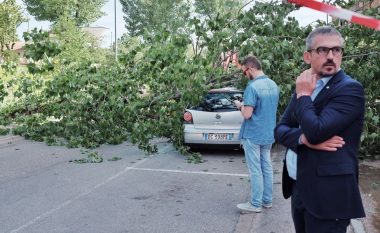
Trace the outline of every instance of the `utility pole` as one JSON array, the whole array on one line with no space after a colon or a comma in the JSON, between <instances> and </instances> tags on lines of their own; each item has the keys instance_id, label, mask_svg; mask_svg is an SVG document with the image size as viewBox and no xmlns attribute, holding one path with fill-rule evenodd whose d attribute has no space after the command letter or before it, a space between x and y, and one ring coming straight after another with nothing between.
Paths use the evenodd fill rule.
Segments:
<instances>
[{"instance_id":1,"label":"utility pole","mask_svg":"<svg viewBox=\"0 0 380 233\"><path fill-rule=\"evenodd\" d=\"M116 15L117 17L116 12L116 0L114 0L114 21L115 37L115 60L117 61L118 54L117 51L118 50L117 47L117 24L116 17L117 19Z\"/></svg>"}]
</instances>

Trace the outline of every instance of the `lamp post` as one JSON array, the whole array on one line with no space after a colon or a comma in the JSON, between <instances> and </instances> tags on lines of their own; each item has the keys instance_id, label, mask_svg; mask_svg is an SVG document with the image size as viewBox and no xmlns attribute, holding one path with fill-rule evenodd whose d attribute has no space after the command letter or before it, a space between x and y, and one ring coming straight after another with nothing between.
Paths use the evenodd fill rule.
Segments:
<instances>
[{"instance_id":1,"label":"lamp post","mask_svg":"<svg viewBox=\"0 0 380 233\"><path fill-rule=\"evenodd\" d=\"M116 15L117 17L116 12L116 0L114 0L114 22L115 38L115 60L117 61L118 54L117 53L117 26Z\"/></svg>"}]
</instances>

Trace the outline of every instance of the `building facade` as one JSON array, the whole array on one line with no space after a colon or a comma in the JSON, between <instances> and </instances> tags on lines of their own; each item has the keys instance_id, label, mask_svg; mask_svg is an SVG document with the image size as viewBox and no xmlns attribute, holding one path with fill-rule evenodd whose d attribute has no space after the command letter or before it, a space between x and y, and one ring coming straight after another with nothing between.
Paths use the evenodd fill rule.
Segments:
<instances>
[{"instance_id":1,"label":"building facade","mask_svg":"<svg viewBox=\"0 0 380 233\"><path fill-rule=\"evenodd\" d=\"M380 0L360 0L350 9L353 11L360 13L364 10L380 7Z\"/></svg>"}]
</instances>

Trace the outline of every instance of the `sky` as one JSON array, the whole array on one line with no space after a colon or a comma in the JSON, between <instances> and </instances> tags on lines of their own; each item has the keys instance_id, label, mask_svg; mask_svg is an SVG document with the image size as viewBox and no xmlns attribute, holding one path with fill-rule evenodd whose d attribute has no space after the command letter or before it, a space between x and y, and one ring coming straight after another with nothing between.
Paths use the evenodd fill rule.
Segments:
<instances>
[{"instance_id":1,"label":"sky","mask_svg":"<svg viewBox=\"0 0 380 233\"><path fill-rule=\"evenodd\" d=\"M114 2L116 1L116 35L119 39L126 31L124 24L123 16L122 7L119 1L120 0L108 0L101 10L106 14L98 20L89 26L99 26L109 28L109 29L104 35L103 44L102 42L103 47L107 47L111 45L111 43L115 41L115 8ZM301 9L292 13L291 16L293 16L299 21L301 26L305 26L319 19L324 20L328 19L326 14L309 8L301 7ZM29 22L26 22L22 24L17 28L17 32L20 40L23 40L22 35L23 32L36 27L39 29L49 29L50 23L46 21L37 21L24 10L25 16L29 18ZM17 3L23 6L22 0L16 0Z\"/></svg>"}]
</instances>

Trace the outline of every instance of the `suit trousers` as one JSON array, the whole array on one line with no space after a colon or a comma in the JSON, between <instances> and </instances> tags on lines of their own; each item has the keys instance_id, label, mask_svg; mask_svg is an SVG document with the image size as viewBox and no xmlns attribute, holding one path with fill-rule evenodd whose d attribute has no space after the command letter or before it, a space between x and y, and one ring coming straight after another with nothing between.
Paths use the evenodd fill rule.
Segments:
<instances>
[{"instance_id":1,"label":"suit trousers","mask_svg":"<svg viewBox=\"0 0 380 233\"><path fill-rule=\"evenodd\" d=\"M293 187L291 199L291 206L292 216L296 232L297 233L346 233L348 225L350 224L350 219L321 219L314 216L309 212L307 210L304 205L297 189L297 182L294 182Z\"/></svg>"}]
</instances>

